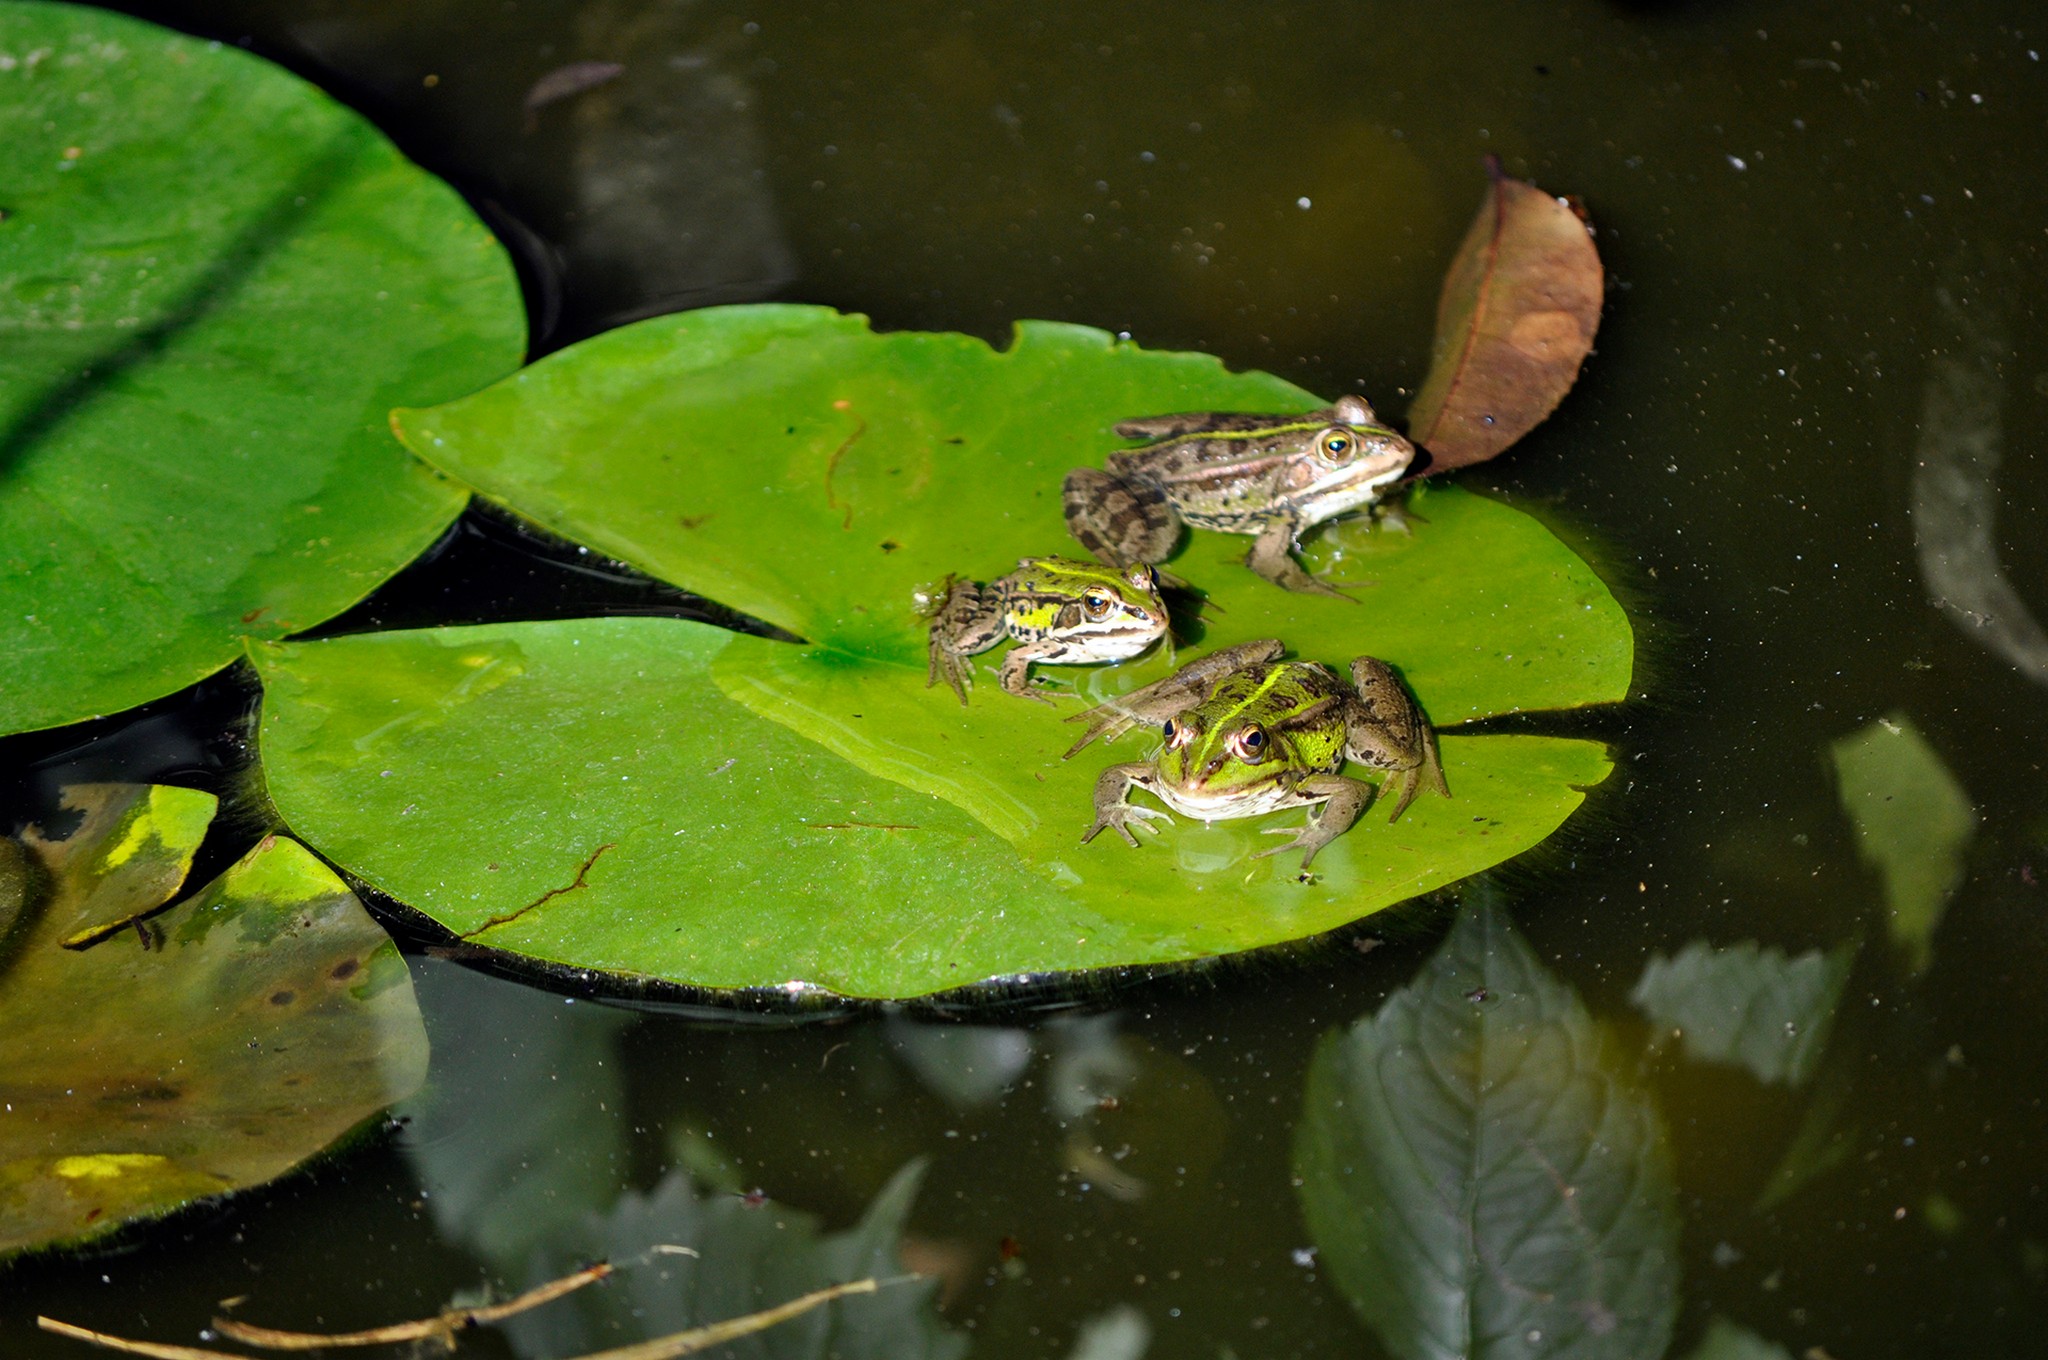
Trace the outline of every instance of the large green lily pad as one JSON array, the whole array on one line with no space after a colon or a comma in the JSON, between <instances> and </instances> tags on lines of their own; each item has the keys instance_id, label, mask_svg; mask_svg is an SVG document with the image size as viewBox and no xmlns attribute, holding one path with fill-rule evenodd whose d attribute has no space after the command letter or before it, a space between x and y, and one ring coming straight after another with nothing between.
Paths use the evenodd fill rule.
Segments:
<instances>
[{"instance_id":1,"label":"large green lily pad","mask_svg":"<svg viewBox=\"0 0 2048 1360\"><path fill-rule=\"evenodd\" d=\"M270 1180L319 1151L381 1107L412 1092L425 1073L426 1041L403 962L390 941L333 873L294 841L268 838L204 889L130 931L82 949L63 947L74 926L110 888L133 888L139 880L128 865L175 859L183 814L207 795L128 785L88 785L66 792L83 821L63 840L26 839L44 885L0 961L0 1094L8 1114L0 1124L0 1253L88 1238L190 1201ZM178 887L159 878L161 903Z\"/></svg>"},{"instance_id":2,"label":"large green lily pad","mask_svg":"<svg viewBox=\"0 0 2048 1360\"><path fill-rule=\"evenodd\" d=\"M104 10L20 1L0 6L0 733L52 726L116 711L179 689L239 657L243 638L276 638L321 622L356 602L427 547L461 509L465 494L407 457L387 430L391 406L448 399L501 376L519 362L525 330L516 281L505 254L452 190L409 163L365 121L292 75L235 48L193 40Z\"/></svg>"},{"instance_id":3,"label":"large green lily pad","mask_svg":"<svg viewBox=\"0 0 2048 1360\"><path fill-rule=\"evenodd\" d=\"M1317 857L1317 877L1303 883L1289 857L1248 858L1269 844L1252 821L1178 826L1136 852L1107 836L1080 846L1097 761L1059 762L1060 723L1035 713L1052 736L1011 754L1030 781L1031 832L1013 845L949 801L866 772L799 734L726 699L712 679L726 652L754 641L702 625L661 618L618 618L367 635L254 649L266 693L259 741L269 792L288 824L338 863L472 942L559 964L724 988L809 985L855 996L906 997L1012 974L1194 959L1311 935L1497 862L1545 838L1609 769L1603 748L1588 742L1524 736L1445 737L1456 799L1423 798L1395 825L1372 815Z\"/></svg>"},{"instance_id":4,"label":"large green lily pad","mask_svg":"<svg viewBox=\"0 0 2048 1360\"><path fill-rule=\"evenodd\" d=\"M265 749L286 814L329 855L457 930L541 957L723 986L798 978L863 994L898 995L995 974L1193 958L1312 934L1499 861L1546 837L1609 769L1600 746L1530 738L1445 738L1453 800L1423 799L1393 828L1373 816L1318 857L1316 881L1301 883L1290 857L1253 861L1260 824L1179 825L1138 853L1109 838L1078 846L1101 766L1137 754L1138 740L1061 761L1074 733L1053 710L981 686L969 708L926 685L920 597L953 572L993 579L1025 555L1072 551L1057 493L1067 468L1101 461L1117 419L1175 409L1302 410L1318 399L1267 374L1232 374L1207 355L1147 352L1087 328L1027 321L1003 352L961 334L871 333L863 319L809 306L724 307L641 323L573 347L467 399L393 416L408 447L482 493L556 531L799 635L801 645L748 635L686 645L725 696L844 758L768 803L716 792L665 832L718 845L757 887L696 877L683 934L735 910L757 924L684 957L615 910L545 930L537 916L484 925L562 884L598 845L611 844L601 879L638 910L676 910L666 881L629 886L628 826L606 813L589 837L565 838L522 890L445 876L478 843L501 844L509 789L449 779L446 840L400 846L374 818L387 799L352 778L322 790L311 776L333 747L310 724L388 702L419 709L415 725L452 728L451 707L516 703L461 687L430 703L394 664L344 675L361 657L294 649L262 662L273 686ZM1412 535L1341 523L1309 545L1310 564L1353 590L1356 602L1285 594L1240 566L1248 539L1197 531L1171 566L1208 593L1204 647L1278 635L1304 656L1338 663L1367 652L1395 663L1439 727L1512 712L1614 701L1625 696L1633 656L1627 619L1591 569L1529 516L1455 488L1417 494ZM610 723L637 760L656 730L688 748L801 752L700 696L683 713L658 678L681 634L589 627L578 633L584 670L530 672L528 686L575 714L579 741ZM808 818L811 798L869 788L861 774L938 798L972 817L943 834L996 834L1010 857L983 862L991 891L952 899L927 923L928 894L956 866L899 831L888 882L919 880L900 898L834 866L834 845L783 846L776 825ZM462 727L477 749L445 759L566 779L583 751L540 739L531 720ZM1163 652L1129 667L1068 671L1065 683L1098 700L1160 676L1175 663ZM830 922L759 890L785 870L834 900ZM559 645L560 633L445 634L436 646ZM562 837L541 806L533 834ZM673 759L660 783L689 782ZM891 821L938 825L914 809ZM926 922L901 934L870 923Z\"/></svg>"}]
</instances>

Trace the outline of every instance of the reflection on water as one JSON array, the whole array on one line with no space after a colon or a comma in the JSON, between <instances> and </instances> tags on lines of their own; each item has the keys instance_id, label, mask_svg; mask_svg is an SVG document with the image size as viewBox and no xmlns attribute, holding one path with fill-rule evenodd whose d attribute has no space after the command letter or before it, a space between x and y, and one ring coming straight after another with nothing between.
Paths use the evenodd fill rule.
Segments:
<instances>
[{"instance_id":1,"label":"reflection on water","mask_svg":"<svg viewBox=\"0 0 2048 1360\"><path fill-rule=\"evenodd\" d=\"M1956 333L1949 351L1934 359L1925 385L1911 507L1919 565L1931 599L1972 640L2005 658L2036 682L2048 684L2048 635L2000 564L1996 539L1998 476L2003 456L2006 374L2015 358L1993 302L1971 297L1962 281L1954 278L1934 292L1939 322Z\"/></svg>"},{"instance_id":2,"label":"reflection on water","mask_svg":"<svg viewBox=\"0 0 2048 1360\"><path fill-rule=\"evenodd\" d=\"M1623 1360L1664 1353L1679 1305L1678 1210L1661 1118L1652 1101L1631 1087L1625 1064L1569 987L1547 971L1499 908L1483 900L1463 911L1448 940L1414 980L1371 1017L1323 1040L1310 1073L1295 1150L1303 1212L1333 1279L1389 1350L1402 1357L1565 1355Z\"/></svg>"},{"instance_id":3,"label":"reflection on water","mask_svg":"<svg viewBox=\"0 0 2048 1360\"><path fill-rule=\"evenodd\" d=\"M2048 691L2022 677L2043 603L2048 344L2039 177L2028 154L2048 118L2047 37L2012 3L1647 6L1603 3L1189 6L1138 0L1061 11L925 3L776 7L527 1L516 6L131 0L127 6L281 55L361 108L492 210L526 265L546 343L677 298L785 293L871 312L884 322L1005 334L1016 315L1051 315L1266 366L1319 393L1365 390L1390 411L1422 371L1439 280L1484 151L1591 205L1612 276L1599 350L1558 415L1474 481L1565 526L1651 626L1647 702L1595 721L1620 750L1616 775L1569 834L1511 870L1516 921L1544 975L1629 1056L1644 1024L1627 1002L1651 957L1752 939L1795 960L1875 930L1887 884L1863 863L1825 752L1885 716L1906 712L1979 813L1925 970L1909 976L1873 947L1857 957L1815 1076L1794 1088L1664 1046L1627 1108L1661 1110L1682 1212L1672 1354L1820 1353L1859 1360L2030 1353L2048 1321L2040 1051L2048 1039ZM476 1203L547 1216L548 1195L518 1188L558 1170L588 1208L655 1193L678 1161L822 1216L821 1241L849 1230L906 1162L932 1158L909 1227L972 1262L947 1308L979 1356L1066 1355L1092 1319L1139 1316L1157 1356L1356 1356L1375 1345L1302 1220L1291 1157L1316 1044L1429 989L1432 914L1412 908L1375 926L1390 937L1118 990L1115 1052L1138 1066L1111 1108L1062 1117L1047 1107L1054 1034L1034 1017L1001 1016L1035 1055L1006 1081L941 1095L877 1040L880 1024L727 1031L668 1016L541 1041L556 1016L595 1013L526 988L513 1016L474 996L451 1000L433 1072L483 1117L541 1131L503 1161L474 1129ZM9 1295L42 1310L187 1341L220 1297L253 1291L315 1316L413 1316L475 1273L479 1238L450 1225L374 1141L269 1195L152 1228L125 1254L20 1267ZM223 784L239 692L181 719L163 707L78 753L97 767L198 770ZM522 615L488 567L465 581L458 556L414 597L379 604L411 623L471 606ZM1118 1200L1069 1165L1075 1120L1147 1192ZM525 114L535 81L579 60L622 64L619 78ZM1590 1346L1649 1315L1610 1304L1570 1314ZM12 1355L74 1353L1 1318ZM60 747L47 737L0 751L0 778ZM1588 1234L1570 1224L1528 1242L1565 1262ZM1531 1191L1599 1182L1593 1158ZM1566 1070L1561 1047L1533 1052L1531 1075ZM972 1061L1009 1074L1018 1039Z\"/></svg>"}]
</instances>

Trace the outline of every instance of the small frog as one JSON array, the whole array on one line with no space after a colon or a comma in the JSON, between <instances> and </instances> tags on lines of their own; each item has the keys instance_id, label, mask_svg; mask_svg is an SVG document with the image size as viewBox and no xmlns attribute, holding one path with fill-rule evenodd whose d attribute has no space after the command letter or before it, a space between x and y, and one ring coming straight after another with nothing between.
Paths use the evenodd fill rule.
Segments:
<instances>
[{"instance_id":1,"label":"small frog","mask_svg":"<svg viewBox=\"0 0 2048 1360\"><path fill-rule=\"evenodd\" d=\"M1028 689L1028 673L1031 663L1075 664L1122 660L1138 655L1167 633L1169 619L1151 567L1140 562L1117 568L1066 558L1021 558L1015 570L987 585L949 577L930 624L927 688L943 675L966 705L972 676L967 657L988 650L1007 636L1020 644L1005 657L1000 673L1002 686L1009 694L1052 702Z\"/></svg>"},{"instance_id":2,"label":"small frog","mask_svg":"<svg viewBox=\"0 0 2048 1360\"><path fill-rule=\"evenodd\" d=\"M1127 801L1132 787L1145 788L1181 814L1205 821L1251 816L1284 808L1322 806L1301 826L1268 830L1292 839L1260 857L1300 847L1304 872L1321 848L1349 828L1376 795L1372 785L1337 774L1347 759L1400 778L1401 788L1390 822L1405 810L1426 778L1440 794L1449 797L1433 731L1392 669L1373 656L1353 659L1349 686L1317 662L1280 661L1281 642L1264 640L1242 644L1189 663L1174 675L1070 719L1090 724L1066 755L1071 757L1098 737L1113 738L1140 723L1160 722L1164 746L1148 761L1111 766L1100 775L1094 791L1095 818L1082 843L1113 827L1132 846L1139 844L1131 829L1168 814Z\"/></svg>"},{"instance_id":3,"label":"small frog","mask_svg":"<svg viewBox=\"0 0 2048 1360\"><path fill-rule=\"evenodd\" d=\"M1160 563L1173 553L1183 525L1256 536L1245 562L1259 575L1290 590L1350 598L1310 575L1290 554L1299 535L1312 525L1368 504L1415 463L1419 452L1406 438L1378 421L1367 401L1346 395L1329 408L1292 417L1205 412L1127 420L1114 427L1118 436L1152 441L1108 455L1107 470L1078 468L1063 482L1063 507L1070 530L1099 560L1111 564Z\"/></svg>"}]
</instances>

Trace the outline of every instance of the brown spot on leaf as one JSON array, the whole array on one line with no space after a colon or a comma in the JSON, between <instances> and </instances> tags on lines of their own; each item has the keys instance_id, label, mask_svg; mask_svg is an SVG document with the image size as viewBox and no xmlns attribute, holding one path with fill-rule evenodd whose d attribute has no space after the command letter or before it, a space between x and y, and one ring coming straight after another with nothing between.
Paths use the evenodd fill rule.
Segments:
<instances>
[{"instance_id":1,"label":"brown spot on leaf","mask_svg":"<svg viewBox=\"0 0 2048 1360\"><path fill-rule=\"evenodd\" d=\"M337 964L330 972L330 978L336 981L344 981L354 975L360 969L360 961L353 959L348 959Z\"/></svg>"},{"instance_id":2,"label":"brown spot on leaf","mask_svg":"<svg viewBox=\"0 0 2048 1360\"><path fill-rule=\"evenodd\" d=\"M281 1007L290 1005L295 999L295 993L289 990L279 990L268 997L271 1005Z\"/></svg>"}]
</instances>

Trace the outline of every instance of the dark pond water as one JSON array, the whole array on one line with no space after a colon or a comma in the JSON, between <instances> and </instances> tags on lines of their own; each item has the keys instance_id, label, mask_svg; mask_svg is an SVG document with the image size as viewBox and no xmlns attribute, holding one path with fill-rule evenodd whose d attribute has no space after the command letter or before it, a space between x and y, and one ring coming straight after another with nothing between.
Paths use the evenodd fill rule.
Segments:
<instances>
[{"instance_id":1,"label":"dark pond water","mask_svg":"<svg viewBox=\"0 0 2048 1360\"><path fill-rule=\"evenodd\" d=\"M1667 1127L1678 1223L1676 1355L1725 1317L1793 1353L1849 1360L2048 1351L2048 778L2048 461L2048 313L2043 313L2048 20L2024 3L1124 3L1016 5L272 1L127 7L186 30L248 44L339 94L472 198L521 258L540 353L644 313L776 296L865 311L880 325L1004 334L1017 316L1083 322L1400 407L1426 362L1438 279L1480 193L1482 154L1590 206L1611 285L1598 351L1558 416L1469 482L1540 515L1588 553L1639 622L1638 699L1583 724L1618 750L1618 771L1558 838L1493 881L1537 956L1601 1024ZM1416 903L1320 946L1182 976L1054 991L991 1011L791 1025L751 1016L629 1013L418 958L437 1065L412 1120L296 1177L74 1259L34 1262L0 1276L10 1354L75 1353L25 1326L34 1311L187 1343L221 1297L250 1294L265 1321L348 1327L426 1312L483 1278L521 1282L491 1251L507 1215L552 1223L680 1165L847 1228L899 1167L930 1159L909 1223L918 1257L947 1271L945 1316L981 1356L1067 1356L1090 1323L1098 1352L1200 1357L1386 1354L1312 1251L1291 1153L1317 1039L1370 1014L1422 972L1452 916L1449 903ZM1660 1050L1629 996L1651 955L1747 939L1798 951L1862 941L1819 1078L1795 1089ZM1831 742L1904 714L1975 806L1962 875L1918 972L1888 937L1884 879L1861 858L1829 757ZM343 624L369 626L677 608L674 599L477 518ZM9 817L31 816L61 781L112 777L233 786L250 689L229 675L138 716L0 746ZM543 74L579 60L623 63L615 80L528 113L521 102ZM1803 1137L1807 1177L1779 1195L1773 1178ZM1544 1341L1509 1335L1486 1355L1548 1355Z\"/></svg>"}]
</instances>

